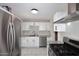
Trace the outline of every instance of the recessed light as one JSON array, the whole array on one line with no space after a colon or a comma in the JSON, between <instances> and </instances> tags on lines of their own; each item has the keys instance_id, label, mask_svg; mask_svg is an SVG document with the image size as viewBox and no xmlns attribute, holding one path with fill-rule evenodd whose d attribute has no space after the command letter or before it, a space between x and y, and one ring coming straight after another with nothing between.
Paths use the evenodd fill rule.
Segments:
<instances>
[{"instance_id":1,"label":"recessed light","mask_svg":"<svg viewBox=\"0 0 79 59\"><path fill-rule=\"evenodd\" d=\"M31 10L32 15L33 14L37 14L38 13L38 9L34 8L32 9Z\"/></svg>"}]
</instances>

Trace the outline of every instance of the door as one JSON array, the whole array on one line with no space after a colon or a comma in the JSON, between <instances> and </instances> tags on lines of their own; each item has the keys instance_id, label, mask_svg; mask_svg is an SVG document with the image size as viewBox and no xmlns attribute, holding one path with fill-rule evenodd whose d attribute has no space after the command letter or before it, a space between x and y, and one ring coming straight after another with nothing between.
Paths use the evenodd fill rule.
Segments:
<instances>
[{"instance_id":1,"label":"door","mask_svg":"<svg viewBox=\"0 0 79 59\"><path fill-rule=\"evenodd\" d=\"M19 55L20 53L19 51L20 51L19 43L20 43L19 37L20 39L21 31L20 30L21 30L21 27L20 26L22 26L20 25L20 21L16 17L15 18L13 18L13 16L5 12L3 10L0 9L0 54L2 57L3 55ZM14 21L12 21L13 19ZM15 20L14 19L15 19Z\"/></svg>"},{"instance_id":2,"label":"door","mask_svg":"<svg viewBox=\"0 0 79 59\"><path fill-rule=\"evenodd\" d=\"M7 36L7 32L9 21L10 19L11 21L11 15L1 10L0 11L0 54L1 56L8 55L9 55L9 49L8 51L9 47L8 49L7 39L8 41ZM11 35L10 33L9 35ZM10 32L10 31L9 30L9 32ZM10 36L10 38L11 38L11 37Z\"/></svg>"},{"instance_id":3,"label":"door","mask_svg":"<svg viewBox=\"0 0 79 59\"><path fill-rule=\"evenodd\" d=\"M14 55L21 55L21 21L17 18L13 16L12 19L13 25L14 37L14 49L15 47L14 51Z\"/></svg>"}]
</instances>

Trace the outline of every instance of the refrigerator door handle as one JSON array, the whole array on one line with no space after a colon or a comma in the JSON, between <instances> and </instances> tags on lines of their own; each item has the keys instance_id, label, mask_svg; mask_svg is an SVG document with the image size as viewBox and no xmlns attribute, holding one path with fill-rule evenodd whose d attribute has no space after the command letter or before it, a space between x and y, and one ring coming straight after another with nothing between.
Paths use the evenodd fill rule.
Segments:
<instances>
[{"instance_id":1,"label":"refrigerator door handle","mask_svg":"<svg viewBox=\"0 0 79 59\"><path fill-rule=\"evenodd\" d=\"M10 51L10 42L11 44L10 40L11 40L10 36L11 32L10 34L11 28L10 22L8 25L7 32L7 45L9 53Z\"/></svg>"},{"instance_id":2,"label":"refrigerator door handle","mask_svg":"<svg viewBox=\"0 0 79 59\"><path fill-rule=\"evenodd\" d=\"M12 53L13 43L13 35L12 28L12 24L10 23L8 24L7 33L7 44L8 50L11 56Z\"/></svg>"},{"instance_id":3,"label":"refrigerator door handle","mask_svg":"<svg viewBox=\"0 0 79 59\"><path fill-rule=\"evenodd\" d=\"M12 23L10 25L11 30L10 28L10 31L11 35L12 35L11 41L10 52L12 56L13 48L13 34Z\"/></svg>"},{"instance_id":4,"label":"refrigerator door handle","mask_svg":"<svg viewBox=\"0 0 79 59\"><path fill-rule=\"evenodd\" d=\"M12 40L13 44L12 47L13 45L13 51L15 48L15 30L13 22L12 24L12 28L13 36Z\"/></svg>"},{"instance_id":5,"label":"refrigerator door handle","mask_svg":"<svg viewBox=\"0 0 79 59\"><path fill-rule=\"evenodd\" d=\"M8 52L9 50L9 25L8 23L7 32L7 42Z\"/></svg>"}]
</instances>

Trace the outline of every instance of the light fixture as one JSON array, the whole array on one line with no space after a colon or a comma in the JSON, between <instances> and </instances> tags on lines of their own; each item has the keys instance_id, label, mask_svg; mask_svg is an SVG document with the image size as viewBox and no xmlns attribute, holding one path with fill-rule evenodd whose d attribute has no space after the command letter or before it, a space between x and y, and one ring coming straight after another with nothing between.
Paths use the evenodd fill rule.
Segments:
<instances>
[{"instance_id":1,"label":"light fixture","mask_svg":"<svg viewBox=\"0 0 79 59\"><path fill-rule=\"evenodd\" d=\"M31 10L32 15L33 14L37 14L38 13L38 9L34 8L32 9Z\"/></svg>"},{"instance_id":2,"label":"light fixture","mask_svg":"<svg viewBox=\"0 0 79 59\"><path fill-rule=\"evenodd\" d=\"M70 26L71 24L71 22L68 22L67 25Z\"/></svg>"}]
</instances>

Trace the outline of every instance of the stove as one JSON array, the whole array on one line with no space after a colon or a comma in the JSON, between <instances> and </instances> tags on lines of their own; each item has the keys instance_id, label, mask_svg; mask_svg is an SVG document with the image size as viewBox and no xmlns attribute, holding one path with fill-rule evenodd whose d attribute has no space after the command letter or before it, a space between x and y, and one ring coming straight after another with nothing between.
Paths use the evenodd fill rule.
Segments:
<instances>
[{"instance_id":1,"label":"stove","mask_svg":"<svg viewBox=\"0 0 79 59\"><path fill-rule=\"evenodd\" d=\"M75 47L75 45L74 44L72 45L72 44L70 44L71 42L69 42L69 40L71 41L69 38L66 39L65 37L66 40L68 41L64 41L64 44L51 44L49 46L50 49L49 49L48 53L49 53L49 56L56 55L56 56L79 56L79 48L78 48L79 46L77 45L78 47ZM69 45L68 42L69 42ZM69 40L68 39L69 39ZM51 54L50 54L51 53Z\"/></svg>"}]
</instances>

